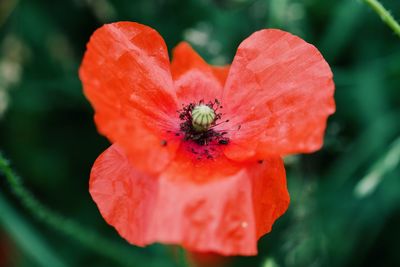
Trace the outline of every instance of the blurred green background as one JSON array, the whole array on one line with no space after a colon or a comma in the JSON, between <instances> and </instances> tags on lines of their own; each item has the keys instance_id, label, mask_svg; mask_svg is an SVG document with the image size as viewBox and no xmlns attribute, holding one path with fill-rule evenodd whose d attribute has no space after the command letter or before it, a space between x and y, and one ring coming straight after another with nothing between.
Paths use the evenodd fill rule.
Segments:
<instances>
[{"instance_id":1,"label":"blurred green background","mask_svg":"<svg viewBox=\"0 0 400 267\"><path fill-rule=\"evenodd\" d=\"M0 149L35 197L44 204L45 208L30 199L21 199L14 194L2 175L0 182L0 266L22 267L49 266L185 266L181 250L157 244L143 249L127 245L101 217L88 192L88 177L93 161L110 144L97 133L92 119L93 111L83 96L77 72L86 44L92 32L104 23L123 20L134 21L149 25L160 32L171 50L180 40L188 40L209 63L225 64L230 62L239 43L254 31L263 28L279 28L292 32L318 47L333 69L336 88L337 112L329 119L324 148L318 153L287 157L286 162L288 182L292 201L288 212L275 223L272 233L260 239L258 257L234 257L230 266L292 267L297 266L400 266L400 138L400 41L369 7L357 0L326 1L308 0L143 0L139 1L121 0L0 0ZM400 0L381 1L396 17L400 19ZM63 217L49 216L47 208ZM24 196L17 184L17 195Z\"/></svg>"}]
</instances>

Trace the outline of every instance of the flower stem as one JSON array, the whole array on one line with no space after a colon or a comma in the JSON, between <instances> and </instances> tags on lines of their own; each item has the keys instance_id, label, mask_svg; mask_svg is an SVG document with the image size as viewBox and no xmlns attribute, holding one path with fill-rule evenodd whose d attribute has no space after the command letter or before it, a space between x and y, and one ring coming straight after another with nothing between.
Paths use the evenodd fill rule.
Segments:
<instances>
[{"instance_id":1,"label":"flower stem","mask_svg":"<svg viewBox=\"0 0 400 267\"><path fill-rule=\"evenodd\" d=\"M58 251L45 240L35 228L35 227L25 221L23 216L10 204L0 191L0 222L2 230L1 232L6 231L8 236L14 240L13 244L17 245L22 252L31 262L31 264L36 263L34 266L49 267L47 266L56 267L65 267L69 266L60 256ZM0 266L3 263L2 256L10 253L12 251L8 251L4 254L0 253Z\"/></svg>"},{"instance_id":2,"label":"flower stem","mask_svg":"<svg viewBox=\"0 0 400 267\"><path fill-rule=\"evenodd\" d=\"M394 33L400 37L400 26L399 24L385 7L377 0L361 0L365 3L371 7L381 18L394 32Z\"/></svg>"},{"instance_id":3,"label":"flower stem","mask_svg":"<svg viewBox=\"0 0 400 267\"><path fill-rule=\"evenodd\" d=\"M86 228L80 225L75 221L66 218L52 211L37 200L23 185L21 180L11 168L8 161L0 154L0 174L3 174L10 185L14 195L18 197L22 204L36 219L57 230L61 233L79 242L94 252L104 256L118 263L122 266L135 266L135 262L141 262L152 263L147 266L158 266L159 261L153 257L150 259L145 258L141 255L138 255L132 248L119 244L107 239L93 231Z\"/></svg>"},{"instance_id":4,"label":"flower stem","mask_svg":"<svg viewBox=\"0 0 400 267\"><path fill-rule=\"evenodd\" d=\"M368 196L376 190L379 185L384 179L386 174L394 170L400 162L400 137L398 137L392 144L387 152L374 164L366 176L359 181L356 186L354 192L357 197L362 198Z\"/></svg>"}]
</instances>

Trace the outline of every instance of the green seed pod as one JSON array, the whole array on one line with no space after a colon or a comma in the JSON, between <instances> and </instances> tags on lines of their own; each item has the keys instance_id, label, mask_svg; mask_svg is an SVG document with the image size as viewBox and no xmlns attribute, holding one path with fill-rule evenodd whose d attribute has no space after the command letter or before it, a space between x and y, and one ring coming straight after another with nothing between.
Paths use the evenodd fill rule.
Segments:
<instances>
[{"instance_id":1,"label":"green seed pod","mask_svg":"<svg viewBox=\"0 0 400 267\"><path fill-rule=\"evenodd\" d=\"M202 104L201 104L194 107L191 114L192 116L192 123L194 130L200 132L204 132L208 130L211 125L214 121L216 116L214 110L210 107L206 105Z\"/></svg>"}]
</instances>

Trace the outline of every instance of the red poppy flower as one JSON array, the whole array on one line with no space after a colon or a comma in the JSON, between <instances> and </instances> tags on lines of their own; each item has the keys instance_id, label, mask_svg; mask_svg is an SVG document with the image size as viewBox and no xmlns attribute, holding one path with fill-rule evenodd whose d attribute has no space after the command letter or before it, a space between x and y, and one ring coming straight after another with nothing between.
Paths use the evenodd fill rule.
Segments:
<instances>
[{"instance_id":1,"label":"red poppy flower","mask_svg":"<svg viewBox=\"0 0 400 267\"><path fill-rule=\"evenodd\" d=\"M316 48L297 37L284 31L271 29L256 32L241 43L231 66L221 67L210 66L186 43L181 43L174 49L171 64L163 38L153 29L134 22L120 22L103 26L94 33L89 41L80 72L85 94L95 109L95 121L100 133L106 136L113 144L95 161L90 178L90 192L105 220L117 229L120 235L133 244L142 246L155 242L179 244L192 251L214 252L226 255L253 255L257 253L257 240L270 230L274 221L286 211L289 203L284 167L281 157L289 153L312 152L321 147L327 118L335 109L333 97L334 86L330 68Z\"/></svg>"}]
</instances>

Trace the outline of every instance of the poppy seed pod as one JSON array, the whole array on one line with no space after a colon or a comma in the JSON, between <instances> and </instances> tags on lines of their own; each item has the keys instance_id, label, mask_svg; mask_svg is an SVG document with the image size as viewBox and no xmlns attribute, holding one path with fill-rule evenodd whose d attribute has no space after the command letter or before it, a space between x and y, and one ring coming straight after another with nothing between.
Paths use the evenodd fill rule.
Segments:
<instances>
[{"instance_id":1,"label":"poppy seed pod","mask_svg":"<svg viewBox=\"0 0 400 267\"><path fill-rule=\"evenodd\" d=\"M214 121L216 116L214 110L210 107L206 105L202 104L201 104L194 107L191 113L192 119L192 125L196 131L200 131L201 132L207 131L211 125Z\"/></svg>"}]
</instances>

